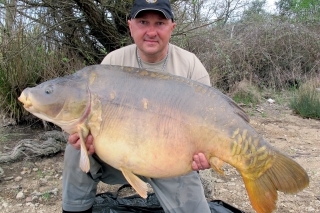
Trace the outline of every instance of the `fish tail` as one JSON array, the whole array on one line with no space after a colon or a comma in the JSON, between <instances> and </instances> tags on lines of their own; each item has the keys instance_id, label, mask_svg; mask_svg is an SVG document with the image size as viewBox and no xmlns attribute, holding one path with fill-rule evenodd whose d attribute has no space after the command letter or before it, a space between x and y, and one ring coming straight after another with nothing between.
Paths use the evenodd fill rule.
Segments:
<instances>
[{"instance_id":1,"label":"fish tail","mask_svg":"<svg viewBox=\"0 0 320 213\"><path fill-rule=\"evenodd\" d=\"M291 194L296 193L300 191L309 185L309 178L305 170L296 162L290 158L276 151L274 160L269 168L261 175L255 179L245 174L241 174L243 178L248 194L249 198L254 209L259 213L271 213L276 207L277 196L277 191L281 191L285 193L289 193Z\"/></svg>"}]
</instances>

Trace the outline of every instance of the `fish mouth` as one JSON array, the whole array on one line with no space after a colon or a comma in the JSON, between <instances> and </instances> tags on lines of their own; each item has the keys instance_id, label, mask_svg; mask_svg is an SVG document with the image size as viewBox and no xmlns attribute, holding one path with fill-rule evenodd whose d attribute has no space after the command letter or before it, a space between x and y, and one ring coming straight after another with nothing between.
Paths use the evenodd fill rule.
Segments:
<instances>
[{"instance_id":1,"label":"fish mouth","mask_svg":"<svg viewBox=\"0 0 320 213\"><path fill-rule=\"evenodd\" d=\"M23 107L26 109L30 108L31 106L32 108L32 103L26 94L23 92L18 99L19 101L23 103Z\"/></svg>"}]
</instances>

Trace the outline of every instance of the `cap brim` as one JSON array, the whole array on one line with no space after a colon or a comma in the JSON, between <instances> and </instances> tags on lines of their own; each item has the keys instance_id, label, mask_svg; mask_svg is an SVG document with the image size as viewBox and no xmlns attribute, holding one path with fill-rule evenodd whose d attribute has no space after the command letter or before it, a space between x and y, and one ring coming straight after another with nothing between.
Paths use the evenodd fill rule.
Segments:
<instances>
[{"instance_id":1,"label":"cap brim","mask_svg":"<svg viewBox=\"0 0 320 213\"><path fill-rule=\"evenodd\" d=\"M154 11L158 11L162 13L163 13L163 14L166 18L167 19L173 19L173 17L165 11L163 10L152 8L145 8L140 10L139 10L132 15L131 14L131 18L133 18L133 19L137 17L137 16L140 12L150 10Z\"/></svg>"}]
</instances>

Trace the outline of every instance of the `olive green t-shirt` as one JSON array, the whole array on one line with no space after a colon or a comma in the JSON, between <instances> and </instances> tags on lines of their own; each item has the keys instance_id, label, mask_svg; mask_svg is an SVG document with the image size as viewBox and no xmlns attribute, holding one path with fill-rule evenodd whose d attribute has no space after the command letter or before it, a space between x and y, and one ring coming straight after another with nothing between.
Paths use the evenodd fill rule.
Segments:
<instances>
[{"instance_id":1,"label":"olive green t-shirt","mask_svg":"<svg viewBox=\"0 0 320 213\"><path fill-rule=\"evenodd\" d=\"M142 60L142 67L148 70L161 72L162 71L179 76L185 77L199 82L210 86L210 79L208 73L205 68L200 61L194 54L183 49L173 44L169 44L168 56L166 64L163 71L163 66L165 59L156 63L147 63ZM121 48L111 52L104 58L101 64L107 64L114 65L135 67L139 68L137 53L137 45L133 44Z\"/></svg>"}]
</instances>

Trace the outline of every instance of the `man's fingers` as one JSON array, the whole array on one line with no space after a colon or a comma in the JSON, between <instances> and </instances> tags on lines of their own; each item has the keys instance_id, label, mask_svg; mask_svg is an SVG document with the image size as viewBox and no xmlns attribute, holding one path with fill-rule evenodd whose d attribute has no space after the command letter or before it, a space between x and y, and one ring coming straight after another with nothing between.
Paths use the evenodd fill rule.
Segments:
<instances>
[{"instance_id":1,"label":"man's fingers","mask_svg":"<svg viewBox=\"0 0 320 213\"><path fill-rule=\"evenodd\" d=\"M76 149L80 149L80 141L78 133L74 133L74 134L69 135L68 140L69 144L71 145Z\"/></svg>"},{"instance_id":2,"label":"man's fingers","mask_svg":"<svg viewBox=\"0 0 320 213\"><path fill-rule=\"evenodd\" d=\"M86 144L92 145L93 143L93 136L90 134L89 134L86 140Z\"/></svg>"},{"instance_id":3,"label":"man's fingers","mask_svg":"<svg viewBox=\"0 0 320 213\"><path fill-rule=\"evenodd\" d=\"M200 157L196 154L193 156L192 169L196 171L201 170L201 166L199 158Z\"/></svg>"},{"instance_id":4,"label":"man's fingers","mask_svg":"<svg viewBox=\"0 0 320 213\"><path fill-rule=\"evenodd\" d=\"M210 168L210 165L208 161L203 153L198 153L199 159L199 161L201 169L206 169Z\"/></svg>"},{"instance_id":5,"label":"man's fingers","mask_svg":"<svg viewBox=\"0 0 320 213\"><path fill-rule=\"evenodd\" d=\"M81 145L81 143L78 132L73 134L69 135L68 140L69 144L73 146L74 148L79 150ZM89 156L90 155L92 155L95 151L93 144L93 140L94 140L92 135L91 134L87 136L85 143L86 148L87 148Z\"/></svg>"},{"instance_id":6,"label":"man's fingers","mask_svg":"<svg viewBox=\"0 0 320 213\"><path fill-rule=\"evenodd\" d=\"M94 146L92 145L90 145L88 149L88 154L91 155L95 152Z\"/></svg>"},{"instance_id":7,"label":"man's fingers","mask_svg":"<svg viewBox=\"0 0 320 213\"><path fill-rule=\"evenodd\" d=\"M194 171L198 171L199 170L198 166L194 160L192 163L192 168Z\"/></svg>"},{"instance_id":8,"label":"man's fingers","mask_svg":"<svg viewBox=\"0 0 320 213\"><path fill-rule=\"evenodd\" d=\"M192 169L196 171L201 170L207 169L210 168L210 165L208 161L203 153L198 153L193 156Z\"/></svg>"},{"instance_id":9,"label":"man's fingers","mask_svg":"<svg viewBox=\"0 0 320 213\"><path fill-rule=\"evenodd\" d=\"M88 154L91 155L92 155L95 151L93 144L93 137L92 135L88 135L88 137L86 139L86 147L88 151Z\"/></svg>"},{"instance_id":10,"label":"man's fingers","mask_svg":"<svg viewBox=\"0 0 320 213\"><path fill-rule=\"evenodd\" d=\"M70 144L74 144L78 141L79 137L78 133L76 133L69 135L68 140L68 141Z\"/></svg>"}]
</instances>

